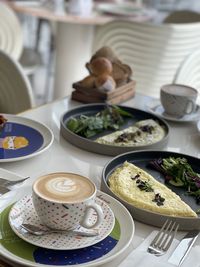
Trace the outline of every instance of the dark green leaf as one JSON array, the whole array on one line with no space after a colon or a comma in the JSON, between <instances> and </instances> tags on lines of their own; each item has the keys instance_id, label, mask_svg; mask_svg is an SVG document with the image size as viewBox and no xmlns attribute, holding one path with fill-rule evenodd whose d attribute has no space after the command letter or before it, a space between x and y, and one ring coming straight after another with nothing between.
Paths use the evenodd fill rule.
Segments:
<instances>
[{"instance_id":1,"label":"dark green leaf","mask_svg":"<svg viewBox=\"0 0 200 267\"><path fill-rule=\"evenodd\" d=\"M114 105L113 107L117 110L120 115L129 117L133 117L134 116L130 113L119 107Z\"/></svg>"}]
</instances>

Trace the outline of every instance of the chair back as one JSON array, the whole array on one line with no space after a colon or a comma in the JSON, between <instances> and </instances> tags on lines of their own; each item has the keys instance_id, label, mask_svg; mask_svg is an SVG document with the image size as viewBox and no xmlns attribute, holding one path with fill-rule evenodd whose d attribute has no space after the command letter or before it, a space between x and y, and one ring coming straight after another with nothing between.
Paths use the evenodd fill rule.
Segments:
<instances>
[{"instance_id":1,"label":"chair back","mask_svg":"<svg viewBox=\"0 0 200 267\"><path fill-rule=\"evenodd\" d=\"M178 10L171 13L165 18L163 22L166 23L189 23L200 22L200 13L194 11L188 10Z\"/></svg>"},{"instance_id":2,"label":"chair back","mask_svg":"<svg viewBox=\"0 0 200 267\"><path fill-rule=\"evenodd\" d=\"M11 8L4 3L0 3L0 49L4 51L15 59L18 60L20 57L22 52L23 46L23 34L21 26L18 18Z\"/></svg>"},{"instance_id":3,"label":"chair back","mask_svg":"<svg viewBox=\"0 0 200 267\"><path fill-rule=\"evenodd\" d=\"M186 58L177 71L177 72L174 78L174 83L182 84L190 86L196 88L200 95L200 49L199 49L197 50L196 50L187 57ZM199 94L198 101L200 104L200 96Z\"/></svg>"},{"instance_id":4,"label":"chair back","mask_svg":"<svg viewBox=\"0 0 200 267\"><path fill-rule=\"evenodd\" d=\"M160 87L165 84L171 83L174 79L177 70L184 60L189 55L199 47L200 41L200 23L180 24L161 24L159 25L147 23L140 23L129 21L115 21L98 27L95 34L93 49L94 52L103 46L107 46L111 47L120 59L125 63L130 65L133 70L133 79L136 80L136 91L150 96L159 97Z\"/></svg>"},{"instance_id":5,"label":"chair back","mask_svg":"<svg viewBox=\"0 0 200 267\"><path fill-rule=\"evenodd\" d=\"M3 113L17 114L18 113L33 107L34 105L34 98L31 86L29 81L27 77L24 73L22 68L20 64L11 57L4 52L0 50L0 112Z\"/></svg>"}]
</instances>

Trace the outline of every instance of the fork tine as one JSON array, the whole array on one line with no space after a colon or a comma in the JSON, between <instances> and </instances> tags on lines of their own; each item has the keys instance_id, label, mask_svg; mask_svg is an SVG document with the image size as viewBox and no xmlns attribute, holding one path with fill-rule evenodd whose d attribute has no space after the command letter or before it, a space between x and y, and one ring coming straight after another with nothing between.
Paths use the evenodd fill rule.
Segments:
<instances>
[{"instance_id":1,"label":"fork tine","mask_svg":"<svg viewBox=\"0 0 200 267\"><path fill-rule=\"evenodd\" d=\"M160 238L159 242L155 245L157 245L157 247L161 248L163 244L165 244L169 237L172 230L174 226L174 223L172 226L172 223L174 222L170 221L169 222L166 226L163 231L162 238Z\"/></svg>"},{"instance_id":2,"label":"fork tine","mask_svg":"<svg viewBox=\"0 0 200 267\"><path fill-rule=\"evenodd\" d=\"M167 251L171 244L176 234L179 227L179 223L178 225L175 221L169 233L168 234L167 241L169 242L166 242L164 247L163 250ZM171 235L171 237L169 236ZM170 237L170 240L169 238Z\"/></svg>"},{"instance_id":3,"label":"fork tine","mask_svg":"<svg viewBox=\"0 0 200 267\"><path fill-rule=\"evenodd\" d=\"M164 224L155 237L152 241L150 245L156 244L160 239L163 235L163 232L168 223L169 220L166 220Z\"/></svg>"},{"instance_id":4,"label":"fork tine","mask_svg":"<svg viewBox=\"0 0 200 267\"><path fill-rule=\"evenodd\" d=\"M179 224L175 222L167 220L166 221L151 243L148 248L147 251L157 256L163 255L168 249L172 243L173 240L179 227Z\"/></svg>"}]
</instances>

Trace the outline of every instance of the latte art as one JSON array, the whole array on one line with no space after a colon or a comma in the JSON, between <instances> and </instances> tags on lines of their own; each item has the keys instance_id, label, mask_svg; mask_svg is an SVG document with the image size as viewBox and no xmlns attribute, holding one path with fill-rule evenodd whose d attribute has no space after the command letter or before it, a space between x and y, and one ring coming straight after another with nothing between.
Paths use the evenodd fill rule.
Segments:
<instances>
[{"instance_id":1,"label":"latte art","mask_svg":"<svg viewBox=\"0 0 200 267\"><path fill-rule=\"evenodd\" d=\"M60 177L61 178L56 178L58 179L48 181L46 187L47 185L47 190L49 190L51 192L55 192L57 191L59 193L68 193L74 191L74 192L78 189L76 183L72 180L70 178Z\"/></svg>"},{"instance_id":2,"label":"latte art","mask_svg":"<svg viewBox=\"0 0 200 267\"><path fill-rule=\"evenodd\" d=\"M33 187L34 191L41 197L51 201L62 202L67 203L76 202L80 202L88 198L93 195L95 191L95 187L92 182L88 179L82 176L76 174L70 173L55 173L40 177L34 184Z\"/></svg>"}]
</instances>

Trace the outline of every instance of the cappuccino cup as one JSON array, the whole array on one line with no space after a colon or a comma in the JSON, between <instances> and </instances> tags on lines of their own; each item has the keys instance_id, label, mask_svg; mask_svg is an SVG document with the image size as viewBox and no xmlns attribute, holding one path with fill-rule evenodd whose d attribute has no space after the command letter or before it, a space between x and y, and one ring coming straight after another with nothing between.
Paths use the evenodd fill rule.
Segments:
<instances>
[{"instance_id":1,"label":"cappuccino cup","mask_svg":"<svg viewBox=\"0 0 200 267\"><path fill-rule=\"evenodd\" d=\"M173 116L179 116L181 117L187 114L189 114L193 113L196 109L196 102L198 94L198 92L196 89L189 86L178 84L169 84L161 87L160 93L160 97L161 103L166 113Z\"/></svg>"},{"instance_id":2,"label":"cappuccino cup","mask_svg":"<svg viewBox=\"0 0 200 267\"><path fill-rule=\"evenodd\" d=\"M48 227L53 229L66 230L74 229L79 225L89 229L96 227L102 222L103 217L103 213L101 207L95 203L96 194L97 190L95 184L89 179L83 176L77 174L71 173L59 172L45 175L38 178L34 183L32 189L32 194L33 204L36 211L42 223ZM96 220L93 224L90 218L91 210L96 213Z\"/></svg>"}]
</instances>

